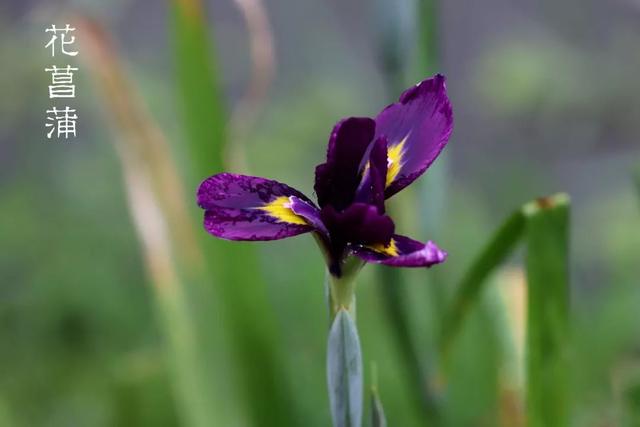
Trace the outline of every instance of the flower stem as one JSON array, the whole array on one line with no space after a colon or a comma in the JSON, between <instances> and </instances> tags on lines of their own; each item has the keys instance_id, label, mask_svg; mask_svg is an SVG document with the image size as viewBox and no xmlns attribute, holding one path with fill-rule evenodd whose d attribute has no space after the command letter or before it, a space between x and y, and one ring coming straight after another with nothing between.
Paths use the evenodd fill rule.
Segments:
<instances>
[{"instance_id":1,"label":"flower stem","mask_svg":"<svg viewBox=\"0 0 640 427\"><path fill-rule=\"evenodd\" d=\"M329 289L330 319L332 321L341 309L347 310L354 319L356 318L355 299L355 281L344 283L339 280L334 280L330 278L329 281Z\"/></svg>"},{"instance_id":2,"label":"flower stem","mask_svg":"<svg viewBox=\"0 0 640 427\"><path fill-rule=\"evenodd\" d=\"M327 292L327 300L329 307L330 321L332 322L339 311L343 309L349 312L355 322L356 316L355 291L356 285L355 278L363 265L362 261L356 258L348 258L342 265L340 276L334 276L327 270L325 284Z\"/></svg>"}]
</instances>

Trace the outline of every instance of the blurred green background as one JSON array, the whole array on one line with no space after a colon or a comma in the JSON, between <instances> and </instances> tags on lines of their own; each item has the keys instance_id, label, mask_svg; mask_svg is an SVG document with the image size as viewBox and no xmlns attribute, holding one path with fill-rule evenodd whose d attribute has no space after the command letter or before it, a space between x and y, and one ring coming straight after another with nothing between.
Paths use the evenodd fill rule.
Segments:
<instances>
[{"instance_id":1,"label":"blurred green background","mask_svg":"<svg viewBox=\"0 0 640 427\"><path fill-rule=\"evenodd\" d=\"M400 194L393 203L401 233L435 241L450 254L447 262L428 271L405 271L397 286L410 340L429 389L434 391L444 426L520 426L522 417L524 276L519 251L500 269L463 326L446 380L441 376L437 344L440 321L457 282L481 246L510 212L535 197L563 190L572 196L569 409L571 426L636 426L640 424L640 193L632 178L640 163L640 3L633 0L430 2L412 1L222 0L206 2L200 11L197 1L61 1L7 0L0 5L0 409L0 426L163 426L188 425L263 426L326 426L330 424L325 375L325 348L328 323L324 296L322 259L310 236L250 245L215 241L204 234L194 195L199 180L230 166L281 181L312 195L314 166L322 161L331 127L344 115L373 115L397 97L400 89L438 71L446 75L455 116L454 134L446 151L413 191ZM207 268L193 272L179 244L173 248L180 293L167 293L148 275L148 259L130 214L123 157L114 147L130 144L99 81L104 65L92 57L88 34L76 33L79 56L50 58L45 27L78 21L82 16L94 18L112 40L126 80L165 141L185 195L178 203L188 210L185 228L192 227ZM435 425L424 413L409 365L378 269L368 265L358 282L358 319L369 386L371 361L377 364L381 397L391 426ZM48 99L46 66L76 64L78 137L67 142L45 139L45 111L55 103ZM267 60L251 58L252 36ZM232 160L222 167L223 138ZM164 189L155 181L156 198L163 199ZM207 64L197 62L202 51L210 56ZM211 389L205 400L199 390Z\"/></svg>"}]
</instances>

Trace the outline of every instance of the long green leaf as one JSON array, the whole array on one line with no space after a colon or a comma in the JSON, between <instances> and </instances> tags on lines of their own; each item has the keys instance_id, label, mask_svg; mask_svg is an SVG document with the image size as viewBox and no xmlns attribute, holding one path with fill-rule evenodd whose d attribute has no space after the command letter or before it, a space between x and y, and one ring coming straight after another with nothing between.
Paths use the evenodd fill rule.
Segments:
<instances>
[{"instance_id":1,"label":"long green leaf","mask_svg":"<svg viewBox=\"0 0 640 427\"><path fill-rule=\"evenodd\" d=\"M407 86L423 79L437 68L437 53L435 0L407 0L391 3L379 0L375 3L378 57L381 70L390 101L394 101ZM411 331L408 299L412 297L409 293L403 273L399 269L381 268L379 272L380 283L379 288L387 317L393 326L392 330L398 352L403 361L402 366L408 382L412 386L411 394L417 412L422 412L429 421L429 425L438 426L440 422L437 400L429 386L428 364L421 360ZM437 227L436 223L441 216L444 194L441 190L445 169L440 164L436 171L430 171L425 182L419 183L415 195L421 198L427 188L430 195L429 210L422 215L421 223L417 225L414 217L414 227L422 232L430 232ZM441 283L431 283L428 290L430 298L435 302L434 307L442 307L443 293ZM406 198L400 211L409 212L417 212L422 200L410 206L411 201ZM420 34L416 39L416 30Z\"/></svg>"},{"instance_id":2,"label":"long green leaf","mask_svg":"<svg viewBox=\"0 0 640 427\"><path fill-rule=\"evenodd\" d=\"M215 59L211 35L208 31L201 0L173 0L174 41L176 77L180 93L180 98L188 144L194 168L194 176L201 179L213 172L222 171L227 117L221 91L218 84L219 80L218 69Z\"/></svg>"},{"instance_id":3,"label":"long green leaf","mask_svg":"<svg viewBox=\"0 0 640 427\"><path fill-rule=\"evenodd\" d=\"M438 69L438 60L439 56L438 47L438 31L437 22L438 4L437 0L417 0L418 6L419 25L417 26L418 32L418 65L421 76L437 73Z\"/></svg>"},{"instance_id":4,"label":"long green leaf","mask_svg":"<svg viewBox=\"0 0 640 427\"><path fill-rule=\"evenodd\" d=\"M362 419L363 389L363 377L362 358L359 339L356 326L348 311L340 310L336 315L329 333L327 353L327 374L331 412L334 427L361 427Z\"/></svg>"},{"instance_id":5,"label":"long green leaf","mask_svg":"<svg viewBox=\"0 0 640 427\"><path fill-rule=\"evenodd\" d=\"M224 348L213 345L224 333L220 325L211 325L202 321L202 315L215 310L215 300L206 297L208 277L202 261L202 255L185 204L181 181L164 135L147 113L144 105L136 95L136 87L131 84L123 71L116 51L107 34L98 22L78 16L74 25L82 35L80 39L86 46L84 59L91 70L97 87L102 93L101 100L106 104L116 136L113 140L120 161L130 214L141 245L141 249L166 345L166 352L181 422L189 427L204 427L213 424L227 424L230 419L226 405L221 404L221 397L226 390L213 380L209 367L224 363L227 359Z\"/></svg>"},{"instance_id":6,"label":"long green leaf","mask_svg":"<svg viewBox=\"0 0 640 427\"><path fill-rule=\"evenodd\" d=\"M640 198L640 167L639 167L634 171L633 176L634 182L636 189L638 197Z\"/></svg>"},{"instance_id":7,"label":"long green leaf","mask_svg":"<svg viewBox=\"0 0 640 427\"><path fill-rule=\"evenodd\" d=\"M472 309L477 303L486 283L487 277L511 254L521 238L525 228L525 218L521 208L512 213L507 219L497 230L472 263L457 285L453 301L444 319L440 339L440 347L443 363L447 363L452 344L459 335L463 322Z\"/></svg>"},{"instance_id":8,"label":"long green leaf","mask_svg":"<svg viewBox=\"0 0 640 427\"><path fill-rule=\"evenodd\" d=\"M406 283L399 268L379 267L380 280L379 285L386 314L393 327L393 333L400 356L403 361L403 367L408 380L412 388L412 395L416 408L424 413L425 417L429 420L429 425L438 426L440 422L440 416L436 399L429 387L427 366L421 362L416 346L412 338L409 320L406 312L408 305L406 301Z\"/></svg>"},{"instance_id":9,"label":"long green leaf","mask_svg":"<svg viewBox=\"0 0 640 427\"><path fill-rule=\"evenodd\" d=\"M244 398L253 425L292 425L296 423L292 412L293 400L289 394L280 363L278 339L275 329L274 313L270 308L265 284L259 274L259 264L255 248L245 244L217 241L202 233L207 257L217 278L216 289L222 303L225 326L230 330L231 345ZM223 154L226 141L226 124L227 116L219 84L218 68L213 53L211 38L201 0L173 0L173 14L174 42L177 80L187 138L186 145L193 169L189 175L190 188L194 191L198 183L206 177L223 169Z\"/></svg>"},{"instance_id":10,"label":"long green leaf","mask_svg":"<svg viewBox=\"0 0 640 427\"><path fill-rule=\"evenodd\" d=\"M526 235L526 266L528 290L526 358L527 398L527 427L563 427L568 425L568 417L567 374L569 289L568 266L569 238L569 200L565 193L551 197L540 199L525 206L523 211L527 218Z\"/></svg>"},{"instance_id":11,"label":"long green leaf","mask_svg":"<svg viewBox=\"0 0 640 427\"><path fill-rule=\"evenodd\" d=\"M379 394L378 390L377 369L374 364L372 371L371 403L371 427L387 427L387 423L386 418L381 400Z\"/></svg>"}]
</instances>

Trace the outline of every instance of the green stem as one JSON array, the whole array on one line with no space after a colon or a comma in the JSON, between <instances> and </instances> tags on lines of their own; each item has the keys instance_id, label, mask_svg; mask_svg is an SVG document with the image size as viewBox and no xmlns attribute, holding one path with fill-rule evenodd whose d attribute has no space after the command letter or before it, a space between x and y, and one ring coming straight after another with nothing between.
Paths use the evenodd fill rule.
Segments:
<instances>
[{"instance_id":1,"label":"green stem","mask_svg":"<svg viewBox=\"0 0 640 427\"><path fill-rule=\"evenodd\" d=\"M351 257L343 263L340 277L334 276L327 271L326 276L325 285L327 289L330 318L331 323L339 311L343 309L348 311L355 322L356 318L356 308L355 299L356 277L363 265L362 261L355 257Z\"/></svg>"}]
</instances>

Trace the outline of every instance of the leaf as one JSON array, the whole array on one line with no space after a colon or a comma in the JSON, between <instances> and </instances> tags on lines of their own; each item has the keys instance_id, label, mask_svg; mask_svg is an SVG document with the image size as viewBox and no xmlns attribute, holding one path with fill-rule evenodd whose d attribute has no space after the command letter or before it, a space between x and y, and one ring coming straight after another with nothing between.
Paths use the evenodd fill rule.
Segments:
<instances>
[{"instance_id":1,"label":"leaf","mask_svg":"<svg viewBox=\"0 0 640 427\"><path fill-rule=\"evenodd\" d=\"M253 425L293 425L296 418L287 385L282 379L284 375L274 312L270 306L265 283L259 273L259 262L255 247L237 242L232 243L213 239L200 230L206 258L216 276L215 289L220 300L222 316L217 312L211 314L216 322L223 316L225 326L229 331L230 346L236 366L243 396L240 403L246 406ZM178 85L177 97L181 103L186 137L184 147L187 151L192 167L188 174L188 186L194 193L198 184L206 177L223 169L223 155L227 137L227 113L219 84L220 76L213 47L211 26L207 22L202 0L172 0L173 43ZM192 202L192 211L201 219L202 212Z\"/></svg>"},{"instance_id":2,"label":"leaf","mask_svg":"<svg viewBox=\"0 0 640 427\"><path fill-rule=\"evenodd\" d=\"M126 77L116 50L100 23L78 15L74 24L87 48L83 58L89 67L97 88L103 94L100 98L113 118L111 122L116 136L113 141L121 166L130 215L139 240L155 305L158 312L178 410L182 424L194 427L204 427L213 424L226 425L232 417L228 414L230 405L222 404L222 397L227 391L224 387L209 380L212 367L225 362L228 358L224 346L219 345L224 333L219 323L213 325L200 321L206 314L218 308L216 301L209 297L206 285L209 278L202 262L202 253L186 208L181 180L164 134L153 120L137 96L137 89Z\"/></svg>"},{"instance_id":3,"label":"leaf","mask_svg":"<svg viewBox=\"0 0 640 427\"><path fill-rule=\"evenodd\" d=\"M441 416L438 406L438 398L429 386L429 378L431 373L428 368L428 364L421 360L418 350L412 338L410 321L407 314L408 306L407 300L410 296L407 292L407 283L400 269L382 266L378 268L379 278L379 290L387 318L391 325L396 347L403 363L402 367L412 390L410 394L415 403L417 409L424 412L424 416L430 421L431 425L439 425Z\"/></svg>"},{"instance_id":4,"label":"leaf","mask_svg":"<svg viewBox=\"0 0 640 427\"><path fill-rule=\"evenodd\" d=\"M378 391L377 370L375 363L372 367L372 376L371 399L371 427L386 427L387 425L386 418L382 404L379 395Z\"/></svg>"},{"instance_id":5,"label":"leaf","mask_svg":"<svg viewBox=\"0 0 640 427\"><path fill-rule=\"evenodd\" d=\"M633 178L637 194L640 199L640 167L637 167L633 174Z\"/></svg>"},{"instance_id":6,"label":"leaf","mask_svg":"<svg viewBox=\"0 0 640 427\"><path fill-rule=\"evenodd\" d=\"M568 384L567 371L569 288L568 265L569 241L569 197L563 193L554 196L537 200L526 205L523 210L527 218L526 235L526 267L528 291L526 356L527 388L527 426L532 427L560 427L568 425Z\"/></svg>"},{"instance_id":7,"label":"leaf","mask_svg":"<svg viewBox=\"0 0 640 427\"><path fill-rule=\"evenodd\" d=\"M385 415L381 401L377 393L373 392L371 397L372 397L371 403L372 407L371 416L371 423L372 427L387 427L387 423Z\"/></svg>"},{"instance_id":8,"label":"leaf","mask_svg":"<svg viewBox=\"0 0 640 427\"><path fill-rule=\"evenodd\" d=\"M211 43L212 38L208 31L202 4L200 0L173 0L173 6L175 63L184 123L196 177L202 177L222 170L226 127L226 112L218 84L219 78Z\"/></svg>"},{"instance_id":9,"label":"leaf","mask_svg":"<svg viewBox=\"0 0 640 427\"><path fill-rule=\"evenodd\" d=\"M418 53L417 51L419 74L420 76L435 74L438 70L439 64L438 28L437 23L438 17L439 5L437 0L418 0L418 16L420 17L418 28Z\"/></svg>"},{"instance_id":10,"label":"leaf","mask_svg":"<svg viewBox=\"0 0 640 427\"><path fill-rule=\"evenodd\" d=\"M456 340L465 319L471 310L477 303L485 286L487 277L512 253L522 236L525 228L525 217L522 209L518 209L508 217L506 221L498 228L492 237L482 249L455 288L455 293L451 307L445 315L440 338L440 346L442 358L445 363L448 359L452 344Z\"/></svg>"},{"instance_id":11,"label":"leaf","mask_svg":"<svg viewBox=\"0 0 640 427\"><path fill-rule=\"evenodd\" d=\"M327 369L330 405L334 427L361 427L363 390L363 376L362 359L359 339L356 325L346 310L340 310L336 316L331 327L328 340Z\"/></svg>"}]
</instances>

